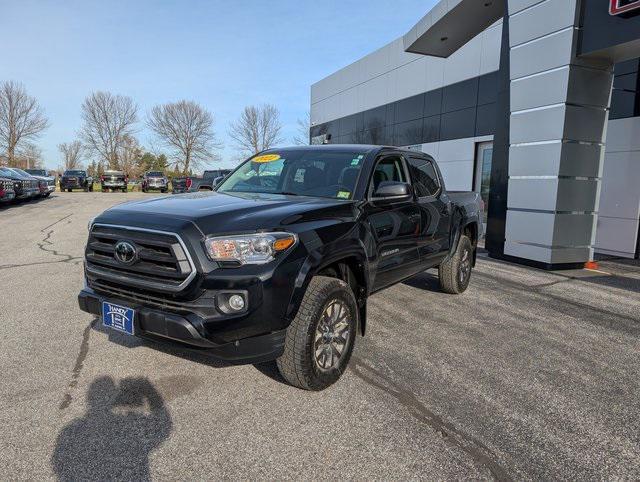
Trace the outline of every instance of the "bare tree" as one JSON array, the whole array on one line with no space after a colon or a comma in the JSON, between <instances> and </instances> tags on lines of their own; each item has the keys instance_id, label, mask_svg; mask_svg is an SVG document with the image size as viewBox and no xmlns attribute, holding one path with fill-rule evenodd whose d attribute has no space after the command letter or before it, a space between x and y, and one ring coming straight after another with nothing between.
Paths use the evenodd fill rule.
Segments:
<instances>
[{"instance_id":1,"label":"bare tree","mask_svg":"<svg viewBox=\"0 0 640 482\"><path fill-rule=\"evenodd\" d=\"M48 120L36 99L28 95L23 84L12 81L5 81L0 84L0 146L6 155L9 166L15 165L18 150L22 142L35 139L49 126Z\"/></svg>"},{"instance_id":2,"label":"bare tree","mask_svg":"<svg viewBox=\"0 0 640 482\"><path fill-rule=\"evenodd\" d=\"M109 92L94 92L88 96L82 104L81 113L83 124L80 136L86 147L92 154L100 160L105 162L110 169L119 169L120 152L127 135L134 135L134 126L137 121L138 108L132 98L113 94Z\"/></svg>"},{"instance_id":3,"label":"bare tree","mask_svg":"<svg viewBox=\"0 0 640 482\"><path fill-rule=\"evenodd\" d=\"M63 156L64 162L64 166L65 170L70 170L79 169L81 166L81 159L83 155L84 151L82 143L78 140L73 141L68 143L62 143L58 145L58 149Z\"/></svg>"},{"instance_id":4,"label":"bare tree","mask_svg":"<svg viewBox=\"0 0 640 482\"><path fill-rule=\"evenodd\" d=\"M294 145L310 145L310 124L311 126L310 117L310 113L311 112L307 111L305 117L297 120L297 134L293 137L292 141Z\"/></svg>"},{"instance_id":5,"label":"bare tree","mask_svg":"<svg viewBox=\"0 0 640 482\"><path fill-rule=\"evenodd\" d=\"M279 110L274 105L267 104L260 106L249 106L245 107L239 119L231 124L230 129L229 136L236 142L238 149L247 155L252 155L274 146L282 141L281 135L282 125L279 118Z\"/></svg>"},{"instance_id":6,"label":"bare tree","mask_svg":"<svg viewBox=\"0 0 640 482\"><path fill-rule=\"evenodd\" d=\"M214 152L222 146L216 139L214 131L214 118L212 114L201 106L193 101L182 100L178 102L155 106L148 115L147 124L150 130L154 132L162 143L171 150L172 157L176 165L186 173L204 163L219 160L219 156Z\"/></svg>"},{"instance_id":7,"label":"bare tree","mask_svg":"<svg viewBox=\"0 0 640 482\"><path fill-rule=\"evenodd\" d=\"M25 169L36 168L42 168L43 166L42 150L35 144L28 142L21 146L16 154L14 162L15 166Z\"/></svg>"},{"instance_id":8,"label":"bare tree","mask_svg":"<svg viewBox=\"0 0 640 482\"><path fill-rule=\"evenodd\" d=\"M120 168L129 176L133 177L137 177L141 174L138 166L143 154L143 150L138 141L134 136L129 135L125 135L122 144L119 149Z\"/></svg>"}]
</instances>

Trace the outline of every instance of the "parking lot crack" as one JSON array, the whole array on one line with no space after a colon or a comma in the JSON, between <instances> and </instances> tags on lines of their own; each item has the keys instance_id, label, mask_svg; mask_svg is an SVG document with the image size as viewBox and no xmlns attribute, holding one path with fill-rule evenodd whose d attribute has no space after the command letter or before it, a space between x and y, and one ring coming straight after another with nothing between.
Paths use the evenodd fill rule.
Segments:
<instances>
[{"instance_id":1,"label":"parking lot crack","mask_svg":"<svg viewBox=\"0 0 640 482\"><path fill-rule=\"evenodd\" d=\"M403 388L386 375L367 364L362 360L354 356L351 360L351 369L355 375L369 385L382 391L394 398L409 411L413 417L431 428L437 433L448 443L468 454L475 462L487 468L495 480L505 481L512 480L504 468L495 461L495 455L486 445L476 438L461 431L451 423L446 421L430 410L411 392Z\"/></svg>"},{"instance_id":2,"label":"parking lot crack","mask_svg":"<svg viewBox=\"0 0 640 482\"><path fill-rule=\"evenodd\" d=\"M76 387L85 361L89 352L89 341L90 333L96 321L94 318L84 330L83 333L79 351L74 365L72 370L71 379L68 385L67 390L59 406L60 411L69 407L73 399L72 392Z\"/></svg>"}]
</instances>

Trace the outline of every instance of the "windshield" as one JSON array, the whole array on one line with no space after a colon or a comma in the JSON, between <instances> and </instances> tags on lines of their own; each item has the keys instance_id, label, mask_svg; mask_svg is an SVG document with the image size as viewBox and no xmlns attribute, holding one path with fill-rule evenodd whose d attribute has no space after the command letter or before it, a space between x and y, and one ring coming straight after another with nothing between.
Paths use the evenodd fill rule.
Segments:
<instances>
[{"instance_id":1,"label":"windshield","mask_svg":"<svg viewBox=\"0 0 640 482\"><path fill-rule=\"evenodd\" d=\"M161 172L148 172L147 175L149 177L164 177L164 174Z\"/></svg>"},{"instance_id":2,"label":"windshield","mask_svg":"<svg viewBox=\"0 0 640 482\"><path fill-rule=\"evenodd\" d=\"M19 176L23 178L27 178L31 179L32 178L31 175L30 175L24 171L18 168L13 168L14 172L16 172Z\"/></svg>"},{"instance_id":3,"label":"windshield","mask_svg":"<svg viewBox=\"0 0 640 482\"><path fill-rule=\"evenodd\" d=\"M28 169L24 171L30 174L38 176L42 176L46 177L48 175L47 174L46 170L38 169Z\"/></svg>"},{"instance_id":4,"label":"windshield","mask_svg":"<svg viewBox=\"0 0 640 482\"><path fill-rule=\"evenodd\" d=\"M13 178L16 177L16 173L8 169L0 167L0 174L6 176Z\"/></svg>"},{"instance_id":5,"label":"windshield","mask_svg":"<svg viewBox=\"0 0 640 482\"><path fill-rule=\"evenodd\" d=\"M222 192L273 193L343 199L352 199L353 193L365 154L361 152L323 150L308 150L272 151L259 155L248 160L222 182L216 190Z\"/></svg>"},{"instance_id":6,"label":"windshield","mask_svg":"<svg viewBox=\"0 0 640 482\"><path fill-rule=\"evenodd\" d=\"M66 176L81 176L85 175L85 171L79 170L67 170L69 171L65 171L63 175Z\"/></svg>"}]
</instances>

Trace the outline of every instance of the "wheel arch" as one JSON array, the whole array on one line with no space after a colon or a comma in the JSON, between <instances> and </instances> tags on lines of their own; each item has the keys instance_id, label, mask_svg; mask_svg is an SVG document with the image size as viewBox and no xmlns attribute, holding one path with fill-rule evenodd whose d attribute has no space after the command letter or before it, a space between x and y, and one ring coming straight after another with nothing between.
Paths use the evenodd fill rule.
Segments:
<instances>
[{"instance_id":1,"label":"wheel arch","mask_svg":"<svg viewBox=\"0 0 640 482\"><path fill-rule=\"evenodd\" d=\"M366 330L366 307L369 290L369 277L367 267L367 259L363 250L344 253L330 257L324 257L320 255L309 255L300 270L298 278L287 312L287 316L291 321L295 316L303 296L312 278L317 275L333 277L344 280L352 289L359 311L359 329L363 336Z\"/></svg>"}]
</instances>

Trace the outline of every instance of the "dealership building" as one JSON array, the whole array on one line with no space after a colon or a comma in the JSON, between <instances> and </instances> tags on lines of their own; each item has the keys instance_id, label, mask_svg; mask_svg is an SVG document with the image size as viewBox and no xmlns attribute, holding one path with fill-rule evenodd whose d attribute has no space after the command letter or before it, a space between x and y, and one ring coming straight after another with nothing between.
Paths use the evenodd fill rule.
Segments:
<instances>
[{"instance_id":1,"label":"dealership building","mask_svg":"<svg viewBox=\"0 0 640 482\"><path fill-rule=\"evenodd\" d=\"M632 258L639 256L640 175L640 0L441 0L422 18L416 13L417 24L404 35L311 86L311 138L313 143L360 143L402 146L428 153L438 161L448 190L475 190L485 199L486 247L492 256L549 268L578 266L592 259L595 253Z\"/></svg>"}]
</instances>

